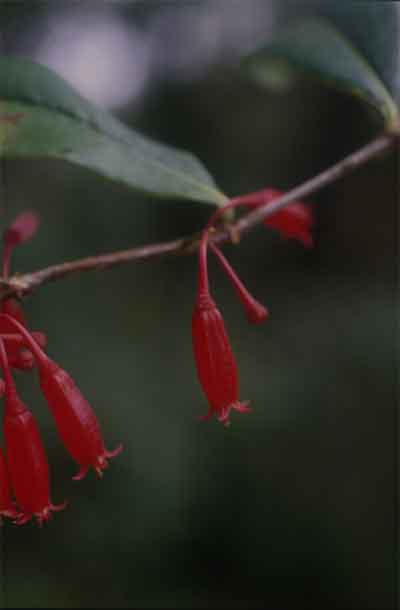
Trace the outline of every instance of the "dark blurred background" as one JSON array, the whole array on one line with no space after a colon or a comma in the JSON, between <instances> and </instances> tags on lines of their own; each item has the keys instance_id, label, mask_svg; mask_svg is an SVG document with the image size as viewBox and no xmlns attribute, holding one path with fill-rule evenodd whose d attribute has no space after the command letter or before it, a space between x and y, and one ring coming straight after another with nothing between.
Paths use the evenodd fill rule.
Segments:
<instances>
[{"instance_id":1,"label":"dark blurred background","mask_svg":"<svg viewBox=\"0 0 400 610\"><path fill-rule=\"evenodd\" d=\"M391 610L395 607L394 524L396 372L396 205L398 201L398 156L389 154L311 198L316 213L315 248L310 251L261 227L226 252L254 294L271 309L271 319L261 328L248 327L231 289L218 269L212 266L212 281L239 362L243 399L252 399L254 414L234 417L229 431L213 421L201 425L196 418L208 409L195 374L191 348L190 324L196 277L196 258L167 259L72 277L44 287L25 301L31 326L49 333L49 353L70 371L98 414L109 448L122 440L125 449L100 482L92 473L81 484L70 481L75 468L60 444L34 377L18 374L18 386L39 419L52 467L54 502L67 498L71 506L42 529L32 524L17 529L8 523L2 530L2 607L57 608L235 608ZM265 187L290 188L368 141L379 129L379 123L358 102L300 76L289 93L270 92L250 80L237 65L241 55L266 42L280 20L279 2L251 0L200 2L18 2L1 3L2 52L30 57L55 69L84 95L116 114L127 124L169 144L192 151L202 160L224 192L231 195ZM6 161L2 168L2 228L23 208L35 208L43 217L39 235L16 254L14 269L24 272L62 261L172 238L200 230L211 211L206 205L143 197L69 164L44 161Z\"/></svg>"}]
</instances>

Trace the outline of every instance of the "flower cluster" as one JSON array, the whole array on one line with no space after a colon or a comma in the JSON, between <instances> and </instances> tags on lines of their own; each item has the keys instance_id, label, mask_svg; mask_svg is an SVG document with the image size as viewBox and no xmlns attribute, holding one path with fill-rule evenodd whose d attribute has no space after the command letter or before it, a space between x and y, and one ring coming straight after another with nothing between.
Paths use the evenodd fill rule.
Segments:
<instances>
[{"instance_id":1,"label":"flower cluster","mask_svg":"<svg viewBox=\"0 0 400 610\"><path fill-rule=\"evenodd\" d=\"M251 411L248 401L240 401L239 390L238 370L222 316L210 293L207 263L208 246L216 257L233 286L244 309L249 322L256 324L266 321L269 311L250 294L219 248L215 244L209 243L209 233L213 228L216 221L229 209L241 206L252 208L268 205L283 193L272 189L266 190L234 198L226 205L213 214L203 231L199 249L199 269L197 291L192 318L192 337L194 354L198 377L209 404L208 414L200 419L208 419L215 414L218 420L226 426L230 424L229 420L231 409L243 413ZM313 244L311 232L313 221L312 211L303 203L295 202L282 210L273 214L265 220L264 224L269 228L277 229L283 238L296 238L306 247L310 248Z\"/></svg>"},{"instance_id":2,"label":"flower cluster","mask_svg":"<svg viewBox=\"0 0 400 610\"><path fill-rule=\"evenodd\" d=\"M19 298L4 293L0 305L0 367L4 375L0 382L0 398L4 399L3 428L4 451L0 446L0 520L7 517L20 526L34 518L41 524L49 519L52 512L62 510L67 503L53 504L50 491L50 470L46 453L35 418L19 396L13 376L13 371L37 371L41 389L65 448L78 465L78 472L72 479L81 480L92 467L100 477L109 460L121 452L123 446L119 446L113 451L108 451L105 447L98 421L89 403L84 397L69 374L46 354L47 337L43 332L29 330ZM194 353L199 380L209 403L208 413L200 419L207 419L215 415L225 426L229 425L231 410L243 413L251 411L248 401L240 401L238 370L221 313L210 293L207 260L209 248L214 255L232 284L249 322L255 325L266 321L269 311L251 295L217 245L209 240L210 231L228 209L243 206L250 208L269 205L282 193L269 189L232 199L228 204L214 212L202 233L199 250L199 267L197 292L192 319L192 334ZM311 231L313 223L312 211L302 203L296 202L269 216L263 224L278 231L283 238L295 238L308 248L313 246ZM19 215L3 234L2 281L9 279L11 255L14 249L34 236L38 228L39 218L34 212L26 211Z\"/></svg>"},{"instance_id":3,"label":"flower cluster","mask_svg":"<svg viewBox=\"0 0 400 610\"><path fill-rule=\"evenodd\" d=\"M48 404L63 444L80 469L73 479L81 480L92 466L99 476L108 464L108 460L121 452L122 446L117 447L114 451L108 451L105 447L98 421L90 405L78 389L70 375L51 359L44 351L47 341L43 333L29 331L20 302L12 296L2 301L0 317L0 364L4 376L0 383L0 392L4 399L3 434L6 452L0 449L0 517L9 517L20 526L35 517L40 525L49 519L52 512L64 509L65 503L56 505L51 502L49 465L38 427L33 415L19 397L13 377L12 369L27 371L37 369L42 392ZM32 212L23 212L5 232L4 237L2 272L4 278L8 278L11 254L14 248L31 238L38 228L39 218Z\"/></svg>"}]
</instances>

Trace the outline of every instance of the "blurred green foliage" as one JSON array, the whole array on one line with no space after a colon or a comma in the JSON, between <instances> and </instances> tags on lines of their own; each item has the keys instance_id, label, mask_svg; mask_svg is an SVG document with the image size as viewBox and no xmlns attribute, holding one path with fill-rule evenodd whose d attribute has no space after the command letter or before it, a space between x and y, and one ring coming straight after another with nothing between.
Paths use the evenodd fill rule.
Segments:
<instances>
[{"instance_id":1,"label":"blurred green foliage","mask_svg":"<svg viewBox=\"0 0 400 610\"><path fill-rule=\"evenodd\" d=\"M71 506L42 530L33 525L17 528L7 525L2 531L3 606L9 608L115 607L126 608L257 608L368 610L394 609L394 513L396 384L396 208L398 201L398 153L380 159L315 196L316 248L310 252L259 227L237 247L225 250L251 290L271 309L271 320L261 328L249 328L224 276L212 265L212 279L239 363L243 399L252 399L254 414L234 417L229 431L213 421L200 425L195 419L208 409L196 378L191 350L190 322L196 275L196 258L168 259L73 277L43 288L25 301L32 327L49 333L49 352L70 372L98 413L109 448L122 441L126 449L100 481L91 475L81 484L69 481L75 467L61 447L34 378L18 374L18 385L40 421L52 466L54 502L67 498ZM357 102L302 79L288 97L268 94L233 68L216 66L200 79L185 83L160 83L153 88L140 108L127 106L119 113L124 121L167 143L196 152L226 193L235 194L269 186L285 189L317 172L374 136L375 126L367 112ZM209 207L147 199L60 162L7 162L3 168L3 225L28 206L39 210L43 220L39 235L15 255L15 269L26 272L52 263L179 236L200 229L207 219ZM1 27L12 29L17 9L4 16ZM18 2L21 18L29 18L29 6ZM134 9L125 18L136 19Z\"/></svg>"}]
</instances>

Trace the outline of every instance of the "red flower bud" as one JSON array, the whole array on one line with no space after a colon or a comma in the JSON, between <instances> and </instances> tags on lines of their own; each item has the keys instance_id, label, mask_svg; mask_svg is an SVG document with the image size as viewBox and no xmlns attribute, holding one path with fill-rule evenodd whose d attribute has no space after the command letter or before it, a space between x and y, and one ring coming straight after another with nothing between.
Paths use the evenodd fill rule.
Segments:
<instances>
[{"instance_id":1,"label":"red flower bud","mask_svg":"<svg viewBox=\"0 0 400 610\"><path fill-rule=\"evenodd\" d=\"M10 264L11 255L15 247L31 239L36 233L40 223L40 217L36 212L28 210L18 215L12 224L8 227L4 233L3 238L4 245L2 265L4 277L8 277Z\"/></svg>"},{"instance_id":2,"label":"red flower bud","mask_svg":"<svg viewBox=\"0 0 400 610\"><path fill-rule=\"evenodd\" d=\"M7 451L11 482L17 501L22 513L17 519L17 524L22 524L35 517L40 525L49 519L52 511L62 510L66 505L53 505L50 499L50 487L49 468L45 451L42 443L37 425L31 412L27 409L18 396L11 374L3 342L0 339L0 356L6 384L5 401L5 414L3 422L4 435Z\"/></svg>"},{"instance_id":3,"label":"red flower bud","mask_svg":"<svg viewBox=\"0 0 400 610\"><path fill-rule=\"evenodd\" d=\"M249 323L258 324L266 320L269 314L268 310L251 295L219 248L210 242L210 247L213 252L219 261L225 272L232 283L241 302L245 310Z\"/></svg>"},{"instance_id":4,"label":"red flower bud","mask_svg":"<svg viewBox=\"0 0 400 610\"><path fill-rule=\"evenodd\" d=\"M249 412L248 402L239 402L239 388L237 367L227 334L222 316L215 303L208 293L199 291L195 305L192 320L192 334L195 359L199 379L209 403L209 413L202 419L209 419L214 413L218 414L218 419L226 425L229 425L229 415L231 409L241 412Z\"/></svg>"},{"instance_id":5,"label":"red flower bud","mask_svg":"<svg viewBox=\"0 0 400 610\"><path fill-rule=\"evenodd\" d=\"M19 513L12 499L12 495L11 484L6 459L3 451L0 447L0 525L1 523L1 517L6 517L14 519L19 518Z\"/></svg>"},{"instance_id":6,"label":"red flower bud","mask_svg":"<svg viewBox=\"0 0 400 610\"><path fill-rule=\"evenodd\" d=\"M31 239L37 231L40 223L40 217L35 211L27 210L17 216L13 223L8 227L4 233L3 239L5 244L12 247L15 247Z\"/></svg>"},{"instance_id":7,"label":"red flower bud","mask_svg":"<svg viewBox=\"0 0 400 610\"><path fill-rule=\"evenodd\" d=\"M94 468L100 476L108 464L107 460L116 456L122 451L122 445L118 446L114 451L108 451L105 447L98 421L91 407L79 390L70 375L47 356L40 348L25 328L10 317L0 313L0 321L4 317L13 325L14 330L22 335L36 359L39 371L41 389L47 401L55 421L58 432L67 450L79 465L80 469L74 479L79 480L85 476L90 467Z\"/></svg>"},{"instance_id":8,"label":"red flower bud","mask_svg":"<svg viewBox=\"0 0 400 610\"><path fill-rule=\"evenodd\" d=\"M307 248L313 247L312 229L314 222L313 212L309 206L301 202L293 202L264 220L264 226L278 230L283 238L294 238L301 242ZM250 194L237 197L235 201L239 204L252 208L260 207L273 201L285 193L275 189L265 189Z\"/></svg>"}]
</instances>

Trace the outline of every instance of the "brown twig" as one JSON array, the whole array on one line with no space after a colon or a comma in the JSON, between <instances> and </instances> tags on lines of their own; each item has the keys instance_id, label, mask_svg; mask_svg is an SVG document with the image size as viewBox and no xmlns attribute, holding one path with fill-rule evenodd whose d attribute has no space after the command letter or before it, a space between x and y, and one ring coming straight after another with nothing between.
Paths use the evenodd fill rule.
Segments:
<instances>
[{"instance_id":1,"label":"brown twig","mask_svg":"<svg viewBox=\"0 0 400 610\"><path fill-rule=\"evenodd\" d=\"M3 296L22 295L32 291L44 284L78 272L103 269L126 263L148 260L157 257L168 255L179 255L192 253L196 251L199 243L198 234L178 239L172 241L147 245L130 249L53 265L37 271L21 275L16 275L6 280L0 280L3 288ZM249 231L268 217L290 204L295 200L306 197L337 180L394 147L400 136L400 132L392 132L382 134L372 141L321 173L301 184L265 206L255 209L241 218L227 229L219 231L210 237L210 242L219 243L230 240L232 234L241 235Z\"/></svg>"}]
</instances>

